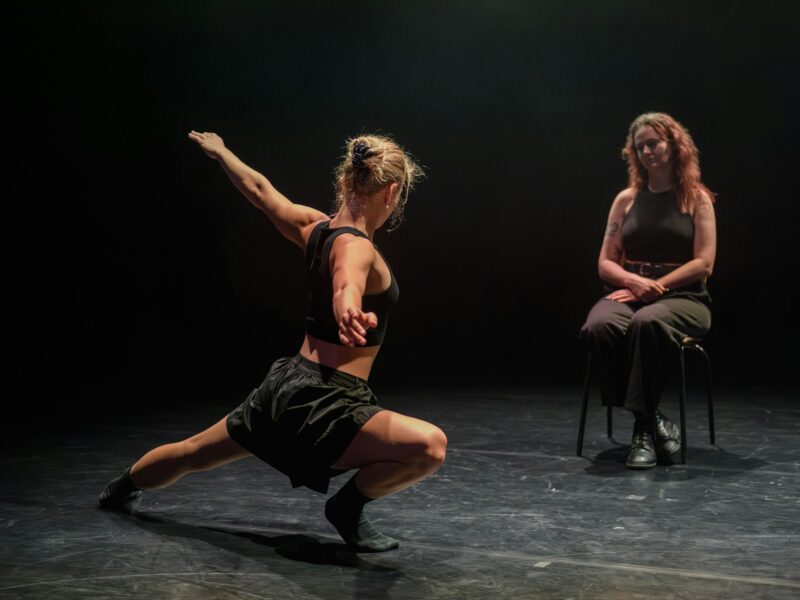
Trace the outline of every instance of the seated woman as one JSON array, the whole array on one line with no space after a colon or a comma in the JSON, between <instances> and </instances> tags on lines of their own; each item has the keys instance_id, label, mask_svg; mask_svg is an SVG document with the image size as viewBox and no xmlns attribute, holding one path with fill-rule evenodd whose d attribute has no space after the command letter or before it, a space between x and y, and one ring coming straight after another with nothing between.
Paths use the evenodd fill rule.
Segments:
<instances>
[{"instance_id":1,"label":"seated woman","mask_svg":"<svg viewBox=\"0 0 800 600\"><path fill-rule=\"evenodd\" d=\"M634 413L635 421L631 448L626 463L629 468L652 468L659 462L667 462L680 448L680 428L658 411L669 354L676 351L683 336L704 336L711 324L710 298L705 282L713 270L716 248L716 228L713 204L714 196L702 182L697 149L687 130L669 115L661 113L645 113L631 123L622 156L628 161L629 186L617 195L611 207L598 262L599 276L611 289L592 308L580 333L589 340L592 353L601 365L604 405L623 406Z\"/></svg>"},{"instance_id":2,"label":"seated woman","mask_svg":"<svg viewBox=\"0 0 800 600\"><path fill-rule=\"evenodd\" d=\"M346 152L337 170L337 212L332 219L315 209L293 203L274 188L268 179L239 160L215 133L190 132L189 137L210 157L217 161L236 188L270 219L280 233L305 251L305 267L310 289L305 337L297 355L276 360L265 379L240 406L205 431L187 439L152 449L108 485L100 497L100 505L107 509L127 510L143 491L165 488L189 473L205 471L252 454L284 473L295 487L303 485L325 494L331 477L355 468L356 474L327 501L324 515L355 551L376 552L396 548L399 542L376 531L363 512L366 503L401 490L434 473L444 461L447 440L443 432L432 424L380 408L366 381L385 335L389 311L400 291L386 260L372 242L375 232L386 223L399 223L409 191L421 173L416 163L388 137L363 135L348 141Z\"/></svg>"}]
</instances>

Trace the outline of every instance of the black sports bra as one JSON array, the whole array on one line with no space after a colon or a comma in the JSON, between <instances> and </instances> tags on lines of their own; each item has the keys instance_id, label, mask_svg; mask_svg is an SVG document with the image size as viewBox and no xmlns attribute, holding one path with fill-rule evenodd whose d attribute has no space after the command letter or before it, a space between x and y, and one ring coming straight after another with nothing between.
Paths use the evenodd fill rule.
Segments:
<instances>
[{"instance_id":1,"label":"black sports bra","mask_svg":"<svg viewBox=\"0 0 800 600\"><path fill-rule=\"evenodd\" d=\"M348 233L367 239L366 234L352 227L329 228L330 221L323 221L315 226L309 238L306 250L305 263L309 286L309 297L306 321L306 332L313 337L331 343L342 345L338 335L339 329L333 313L332 302L332 276L330 270L330 253L334 240L341 234ZM366 346L376 346L382 344L386 331L389 311L399 297L399 288L390 267L391 282L388 289L376 295L364 295L362 299L362 311L367 312L374 312L378 320L377 328L367 330L366 339Z\"/></svg>"}]
</instances>

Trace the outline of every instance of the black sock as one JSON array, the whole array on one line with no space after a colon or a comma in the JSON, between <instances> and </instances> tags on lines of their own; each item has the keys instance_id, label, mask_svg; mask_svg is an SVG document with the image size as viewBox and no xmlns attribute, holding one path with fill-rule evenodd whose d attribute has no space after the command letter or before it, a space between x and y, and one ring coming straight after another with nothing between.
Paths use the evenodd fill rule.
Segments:
<instances>
[{"instance_id":1,"label":"black sock","mask_svg":"<svg viewBox=\"0 0 800 600\"><path fill-rule=\"evenodd\" d=\"M345 542L360 552L380 552L394 549L399 546L399 542L379 532L369 521L364 513L364 505L372 500L364 495L357 489L354 476L333 496L326 502L325 513L326 518L333 524Z\"/></svg>"},{"instance_id":2,"label":"black sock","mask_svg":"<svg viewBox=\"0 0 800 600\"><path fill-rule=\"evenodd\" d=\"M135 503L141 496L141 490L132 482L130 474L130 466L121 475L109 482L99 497L99 503L102 508L131 511L135 507Z\"/></svg>"},{"instance_id":3,"label":"black sock","mask_svg":"<svg viewBox=\"0 0 800 600\"><path fill-rule=\"evenodd\" d=\"M635 417L634 430L634 434L645 433L652 435L652 431L653 427L652 418L646 415L639 413L634 413Z\"/></svg>"}]
</instances>

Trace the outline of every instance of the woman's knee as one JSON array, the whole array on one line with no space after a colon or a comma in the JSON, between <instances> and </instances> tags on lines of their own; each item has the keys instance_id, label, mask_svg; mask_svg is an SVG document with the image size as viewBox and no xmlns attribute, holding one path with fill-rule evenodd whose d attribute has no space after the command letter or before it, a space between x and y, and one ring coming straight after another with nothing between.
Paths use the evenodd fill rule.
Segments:
<instances>
[{"instance_id":1,"label":"woman's knee","mask_svg":"<svg viewBox=\"0 0 800 600\"><path fill-rule=\"evenodd\" d=\"M598 341L618 337L625 333L627 318L623 315L614 312L607 309L602 311L598 308L594 308L589 314L586 321L581 330L581 337L593 341Z\"/></svg>"},{"instance_id":2,"label":"woman's knee","mask_svg":"<svg viewBox=\"0 0 800 600\"><path fill-rule=\"evenodd\" d=\"M590 341L595 341L607 337L610 332L607 322L599 319L588 320L583 326L580 333L581 337Z\"/></svg>"},{"instance_id":3,"label":"woman's knee","mask_svg":"<svg viewBox=\"0 0 800 600\"><path fill-rule=\"evenodd\" d=\"M631 321L631 328L651 328L655 326L660 326L663 320L663 312L658 305L650 305L642 308L635 313Z\"/></svg>"},{"instance_id":4,"label":"woman's knee","mask_svg":"<svg viewBox=\"0 0 800 600\"><path fill-rule=\"evenodd\" d=\"M420 442L414 445L414 451L411 460L420 470L428 474L432 473L439 469L445 461L447 444L447 437L441 429L433 425L429 425L428 429L421 436Z\"/></svg>"}]
</instances>

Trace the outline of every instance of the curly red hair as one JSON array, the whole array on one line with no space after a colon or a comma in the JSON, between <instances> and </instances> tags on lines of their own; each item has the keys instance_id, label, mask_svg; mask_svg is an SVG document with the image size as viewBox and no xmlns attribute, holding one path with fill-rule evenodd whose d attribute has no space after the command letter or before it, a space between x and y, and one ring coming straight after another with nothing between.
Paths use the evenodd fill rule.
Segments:
<instances>
[{"instance_id":1,"label":"curly red hair","mask_svg":"<svg viewBox=\"0 0 800 600\"><path fill-rule=\"evenodd\" d=\"M712 203L716 195L702 183L699 162L699 152L688 130L671 116L664 113L646 113L639 116L631 123L622 155L628 164L629 186L638 191L647 185L648 174L638 157L634 141L635 133L643 127L650 126L660 138L669 142L672 151L673 176L679 208L682 213L693 213L696 204L705 194Z\"/></svg>"}]
</instances>

